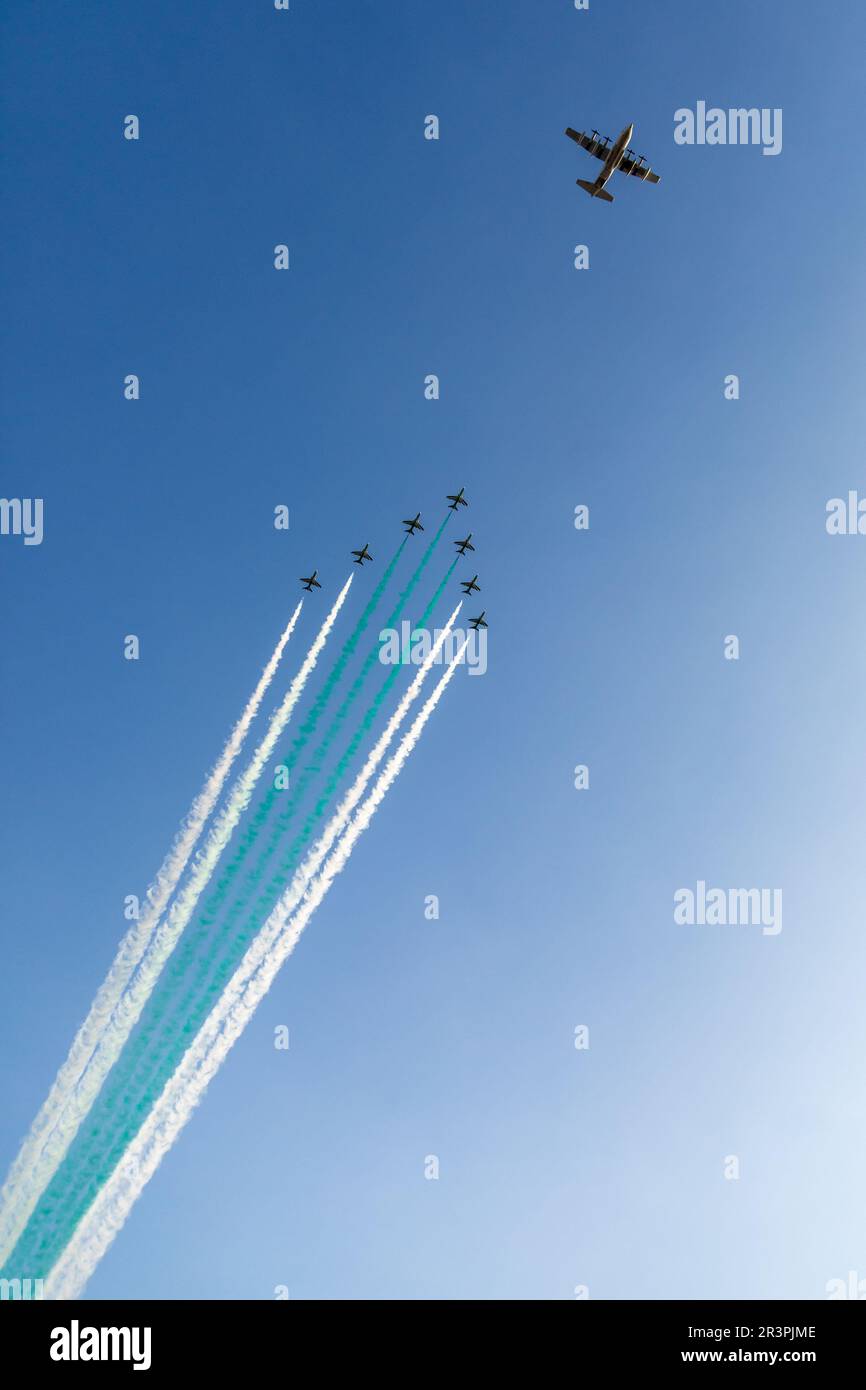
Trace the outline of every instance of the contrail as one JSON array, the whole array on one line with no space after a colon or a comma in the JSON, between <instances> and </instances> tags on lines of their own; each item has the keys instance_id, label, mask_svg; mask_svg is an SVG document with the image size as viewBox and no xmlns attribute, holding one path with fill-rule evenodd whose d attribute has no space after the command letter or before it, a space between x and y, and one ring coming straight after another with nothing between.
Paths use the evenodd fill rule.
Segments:
<instances>
[{"instance_id":1,"label":"contrail","mask_svg":"<svg viewBox=\"0 0 866 1390\"><path fill-rule=\"evenodd\" d=\"M229 773L274 676L303 606L300 600L222 752L185 817L169 851L145 895L142 913L123 938L113 963L70 1047L69 1053L27 1135L0 1194L0 1266L25 1225L34 1200L50 1176L41 1158L42 1146L59 1121L70 1096L87 1065L116 1004L147 949L158 922L179 881L192 852L215 805Z\"/></svg>"},{"instance_id":2,"label":"contrail","mask_svg":"<svg viewBox=\"0 0 866 1390\"><path fill-rule=\"evenodd\" d=\"M100 1090L107 1073L117 1059L195 907L197 901L250 800L254 787L297 703L346 598L354 576L350 575L338 596L282 702L271 717L267 732L242 775L236 780L194 860L189 878L153 935L136 972L118 999L85 1071L71 1095L63 1117L44 1145L40 1172L48 1177L22 1210L26 1222L47 1182L54 1174Z\"/></svg>"},{"instance_id":3,"label":"contrail","mask_svg":"<svg viewBox=\"0 0 866 1390\"><path fill-rule=\"evenodd\" d=\"M78 1297L100 1259L124 1223L129 1211L195 1109L208 1085L253 1014L310 919L350 857L353 849L407 760L468 646L467 636L380 776L368 797L325 862L319 874L302 892L301 906L293 913L291 903L297 901L295 885L284 895L172 1077L112 1175L105 1184L46 1279L45 1295L53 1300ZM429 658L412 684L416 694L428 666ZM306 881L311 869L307 863L300 874ZM342 806L335 821L347 814ZM323 842L330 841L330 825ZM310 862L321 854L318 846Z\"/></svg>"}]
</instances>

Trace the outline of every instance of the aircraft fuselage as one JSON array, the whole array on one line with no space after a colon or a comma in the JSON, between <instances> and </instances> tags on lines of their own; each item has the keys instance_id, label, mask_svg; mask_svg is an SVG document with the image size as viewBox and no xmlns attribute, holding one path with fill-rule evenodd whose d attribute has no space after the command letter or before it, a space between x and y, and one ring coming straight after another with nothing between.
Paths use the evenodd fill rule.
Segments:
<instances>
[{"instance_id":1,"label":"aircraft fuselage","mask_svg":"<svg viewBox=\"0 0 866 1390\"><path fill-rule=\"evenodd\" d=\"M596 182L597 187L603 188L617 169L622 161L626 150L632 137L634 127L631 123L622 132L612 147L609 155Z\"/></svg>"}]
</instances>

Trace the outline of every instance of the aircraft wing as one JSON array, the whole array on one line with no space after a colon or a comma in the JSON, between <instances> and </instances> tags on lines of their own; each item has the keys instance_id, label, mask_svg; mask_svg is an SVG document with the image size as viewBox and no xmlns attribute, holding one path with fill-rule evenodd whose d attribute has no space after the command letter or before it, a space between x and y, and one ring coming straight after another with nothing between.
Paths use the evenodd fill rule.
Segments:
<instances>
[{"instance_id":1,"label":"aircraft wing","mask_svg":"<svg viewBox=\"0 0 866 1390\"><path fill-rule=\"evenodd\" d=\"M621 172L641 178L652 183L658 183L660 180L660 176L652 171L645 163L640 163L636 160L626 156L619 166L619 172Z\"/></svg>"},{"instance_id":2,"label":"aircraft wing","mask_svg":"<svg viewBox=\"0 0 866 1390\"><path fill-rule=\"evenodd\" d=\"M610 143L605 143L581 132L577 132L568 126L565 131L566 135L592 154L601 159L606 161L611 149Z\"/></svg>"}]
</instances>

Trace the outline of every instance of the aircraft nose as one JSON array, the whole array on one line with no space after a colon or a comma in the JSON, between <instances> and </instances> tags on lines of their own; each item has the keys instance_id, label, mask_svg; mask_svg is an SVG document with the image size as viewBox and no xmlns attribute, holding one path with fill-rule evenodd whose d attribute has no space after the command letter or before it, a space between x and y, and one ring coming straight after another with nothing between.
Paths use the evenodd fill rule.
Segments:
<instances>
[{"instance_id":1,"label":"aircraft nose","mask_svg":"<svg viewBox=\"0 0 866 1390\"><path fill-rule=\"evenodd\" d=\"M631 140L634 128L634 123L629 125L627 133L627 140Z\"/></svg>"}]
</instances>

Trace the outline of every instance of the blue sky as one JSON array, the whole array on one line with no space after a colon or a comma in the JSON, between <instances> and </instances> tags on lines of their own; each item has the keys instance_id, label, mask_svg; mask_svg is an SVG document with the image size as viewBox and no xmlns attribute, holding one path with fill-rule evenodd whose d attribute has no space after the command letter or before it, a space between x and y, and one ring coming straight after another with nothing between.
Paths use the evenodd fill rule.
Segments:
<instances>
[{"instance_id":1,"label":"blue sky","mask_svg":"<svg viewBox=\"0 0 866 1390\"><path fill-rule=\"evenodd\" d=\"M824 25L814 3L550 3L315 3L115 6L95 1L84 10L11 4L3 17L4 158L3 495L45 498L44 544L0 536L4 745L2 1037L4 1072L0 1165L11 1161L114 954L126 893L143 891L294 606L299 575L318 565L326 589L309 603L278 687L281 692L364 540L383 562L398 542L400 516L440 516L443 494L465 484L490 630L488 674L458 678L347 870L88 1287L91 1296L269 1298L281 1283L297 1298L569 1298L580 1283L595 1297L823 1297L827 1280L866 1269L862 1206L863 1100L863 538L826 535L826 500L863 488L863 191L856 138L866 20L853 4ZM696 883L783 888L784 930L675 926L673 892ZM784 149L677 147L673 112L697 104L783 108ZM566 125L616 134L630 120L661 184L616 186L613 207L589 201L573 183L597 170L561 133ZM127 632L141 636L142 660L121 659ZM122 399L126 373L141 375L141 401ZM291 271L273 270L273 246L290 245ZM590 790L573 790L574 764L590 765ZM287 534L270 525L278 502L292 510ZM129 112L142 119L138 143L121 138ZM738 373L742 398L724 401L723 378ZM590 1025L590 1051L574 1051L575 1025ZM722 659L727 633L740 636L740 661ZM590 246L590 270L574 271L574 245ZM279 1023L292 1030L288 1054L271 1046ZM427 114L440 116L440 141L422 139ZM590 506L590 531L574 531L576 504ZM441 400L423 399L429 372L441 376ZM440 921L423 918L429 893L440 895ZM423 1180L429 1153L440 1157L440 1181ZM729 1154L740 1156L740 1180L723 1179Z\"/></svg>"}]
</instances>

